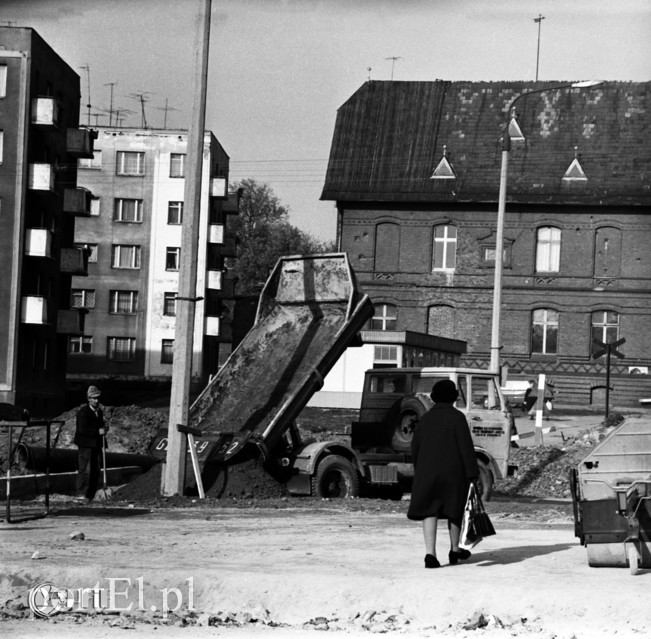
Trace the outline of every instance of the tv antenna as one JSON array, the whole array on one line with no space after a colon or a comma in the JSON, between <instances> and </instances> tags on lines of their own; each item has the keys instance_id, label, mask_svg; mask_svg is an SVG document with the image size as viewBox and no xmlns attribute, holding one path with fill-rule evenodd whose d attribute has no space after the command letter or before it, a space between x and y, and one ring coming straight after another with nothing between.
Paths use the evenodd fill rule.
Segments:
<instances>
[{"instance_id":1,"label":"tv antenna","mask_svg":"<svg viewBox=\"0 0 651 639\"><path fill-rule=\"evenodd\" d=\"M164 119L163 130L167 129L167 115L168 111L179 111L179 109L173 108L168 106L168 100L166 97L165 102L165 107L156 107L157 110L165 112L164 113Z\"/></svg>"},{"instance_id":2,"label":"tv antenna","mask_svg":"<svg viewBox=\"0 0 651 639\"><path fill-rule=\"evenodd\" d=\"M397 60L404 59L400 56L389 56L391 57L386 57L385 60L392 60L391 80L393 80L394 76L394 72L395 64Z\"/></svg>"},{"instance_id":3,"label":"tv antenna","mask_svg":"<svg viewBox=\"0 0 651 639\"><path fill-rule=\"evenodd\" d=\"M104 86L110 86L110 95L109 118L109 127L113 126L112 125L113 115L113 93L114 89L112 88L118 83L116 82L108 82L110 83L105 83Z\"/></svg>"},{"instance_id":4,"label":"tv antenna","mask_svg":"<svg viewBox=\"0 0 651 639\"><path fill-rule=\"evenodd\" d=\"M540 46L541 24L545 17L540 14L539 14L538 18L534 18L533 21L538 23L538 34L537 47L536 70L535 81L538 81L539 62Z\"/></svg>"},{"instance_id":5,"label":"tv antenna","mask_svg":"<svg viewBox=\"0 0 651 639\"><path fill-rule=\"evenodd\" d=\"M140 91L129 95L130 98L135 99L139 101L141 106L141 128L147 129L148 127L146 119L145 108L145 103L149 101L147 96L152 94L152 92L144 91Z\"/></svg>"},{"instance_id":6,"label":"tv antenna","mask_svg":"<svg viewBox=\"0 0 651 639\"><path fill-rule=\"evenodd\" d=\"M110 122L114 120L114 124L110 123L109 126L121 127L122 120L124 120L125 115L131 115L136 113L135 111L123 108L119 106L112 106L108 109L97 108L104 113L108 113L110 117Z\"/></svg>"},{"instance_id":7,"label":"tv antenna","mask_svg":"<svg viewBox=\"0 0 651 639\"><path fill-rule=\"evenodd\" d=\"M368 67L367 68L368 75L367 80L370 81L371 79L371 73L372 69L370 66Z\"/></svg>"},{"instance_id":8,"label":"tv antenna","mask_svg":"<svg viewBox=\"0 0 651 639\"><path fill-rule=\"evenodd\" d=\"M87 125L90 126L91 110L90 84L90 68L88 64L79 68L86 71L87 79L87 93L88 97L87 110L88 108L87 115Z\"/></svg>"}]
</instances>

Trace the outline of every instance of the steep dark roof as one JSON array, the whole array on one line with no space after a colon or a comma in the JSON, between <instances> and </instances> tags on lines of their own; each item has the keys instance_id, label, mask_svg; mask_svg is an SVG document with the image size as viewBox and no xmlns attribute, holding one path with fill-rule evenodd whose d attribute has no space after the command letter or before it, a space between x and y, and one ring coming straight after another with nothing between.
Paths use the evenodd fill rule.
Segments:
<instances>
[{"instance_id":1,"label":"steep dark roof","mask_svg":"<svg viewBox=\"0 0 651 639\"><path fill-rule=\"evenodd\" d=\"M338 111L322 200L405 202L497 202L501 160L500 138L507 122L506 110L513 99L523 93L570 82L421 82L369 81L357 90ZM651 114L649 108L650 83L608 82L588 89L552 89L517 100L516 109L525 141L512 141L509 161L508 202L648 205L651 201ZM444 154L444 147L456 179L430 179ZM562 180L576 156L588 180Z\"/></svg>"}]
</instances>

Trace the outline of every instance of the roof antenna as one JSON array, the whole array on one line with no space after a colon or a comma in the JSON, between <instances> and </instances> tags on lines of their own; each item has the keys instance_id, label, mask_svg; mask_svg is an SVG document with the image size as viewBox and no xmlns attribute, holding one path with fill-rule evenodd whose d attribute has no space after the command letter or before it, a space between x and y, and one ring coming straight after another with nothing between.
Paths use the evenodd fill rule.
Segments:
<instances>
[{"instance_id":1,"label":"roof antenna","mask_svg":"<svg viewBox=\"0 0 651 639\"><path fill-rule=\"evenodd\" d=\"M368 67L367 68L368 75L367 80L370 81L371 79L371 73L372 69L370 66Z\"/></svg>"},{"instance_id":2,"label":"roof antenna","mask_svg":"<svg viewBox=\"0 0 651 639\"><path fill-rule=\"evenodd\" d=\"M168 106L168 98L166 98L165 101L165 107L156 107L157 110L165 112L164 113L164 120L163 129L166 130L167 128L167 117L168 111L179 111L179 109L173 108Z\"/></svg>"},{"instance_id":3,"label":"roof antenna","mask_svg":"<svg viewBox=\"0 0 651 639\"><path fill-rule=\"evenodd\" d=\"M404 59L402 57L398 56L392 56L390 57L386 57L385 60L392 60L392 65L391 80L393 81L394 76L394 72L395 62L400 59Z\"/></svg>"},{"instance_id":4,"label":"roof antenna","mask_svg":"<svg viewBox=\"0 0 651 639\"><path fill-rule=\"evenodd\" d=\"M116 82L110 82L103 85L106 86L110 86L110 95L109 118L109 127L113 126L112 125L113 115L113 87L118 83Z\"/></svg>"},{"instance_id":5,"label":"roof antenna","mask_svg":"<svg viewBox=\"0 0 651 639\"><path fill-rule=\"evenodd\" d=\"M150 100L145 97L153 92L146 91L140 91L131 95L127 96L140 101L141 107L141 128L146 129L148 128L145 112L145 103Z\"/></svg>"}]
</instances>

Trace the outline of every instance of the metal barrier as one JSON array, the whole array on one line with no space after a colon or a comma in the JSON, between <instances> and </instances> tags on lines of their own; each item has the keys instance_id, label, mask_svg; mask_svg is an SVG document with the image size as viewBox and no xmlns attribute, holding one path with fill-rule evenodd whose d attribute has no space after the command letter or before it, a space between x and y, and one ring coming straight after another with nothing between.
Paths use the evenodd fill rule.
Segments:
<instances>
[{"instance_id":1,"label":"metal barrier","mask_svg":"<svg viewBox=\"0 0 651 639\"><path fill-rule=\"evenodd\" d=\"M7 523L18 523L24 521L46 517L49 512L50 482L49 479L50 444L51 424L64 424L63 420L29 420L25 421L0 421L0 428L8 428L8 445L9 451L7 471L6 506L6 519ZM46 486L44 503L45 510L34 515L17 519L12 519L11 512L11 468L13 464L16 450L22 438L25 428L45 427L46 431L46 457L45 464ZM16 446L13 445L13 432L14 428L21 428Z\"/></svg>"}]
</instances>

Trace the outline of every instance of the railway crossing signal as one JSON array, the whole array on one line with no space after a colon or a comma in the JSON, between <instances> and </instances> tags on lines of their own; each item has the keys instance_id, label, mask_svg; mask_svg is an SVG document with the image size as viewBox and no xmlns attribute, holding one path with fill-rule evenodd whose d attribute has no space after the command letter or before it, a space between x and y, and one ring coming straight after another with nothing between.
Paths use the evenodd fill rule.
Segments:
<instances>
[{"instance_id":1,"label":"railway crossing signal","mask_svg":"<svg viewBox=\"0 0 651 639\"><path fill-rule=\"evenodd\" d=\"M605 415L606 419L609 414L609 402L610 380L610 365L611 355L615 355L617 358L622 359L626 356L616 349L626 342L625 338L621 338L615 342L609 343L605 343L593 337L593 346L597 348L593 351L592 358L597 359L606 354L606 380Z\"/></svg>"}]
</instances>

